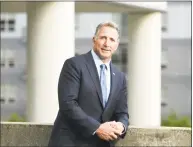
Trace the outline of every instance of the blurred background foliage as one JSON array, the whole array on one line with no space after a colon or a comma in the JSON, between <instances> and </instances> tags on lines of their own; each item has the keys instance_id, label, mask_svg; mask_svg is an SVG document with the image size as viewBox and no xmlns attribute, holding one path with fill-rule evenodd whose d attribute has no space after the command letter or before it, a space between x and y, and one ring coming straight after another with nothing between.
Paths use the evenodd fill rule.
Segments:
<instances>
[{"instance_id":1,"label":"blurred background foliage","mask_svg":"<svg viewBox=\"0 0 193 147\"><path fill-rule=\"evenodd\" d=\"M161 126L172 127L191 127L191 118L190 118L186 116L182 117L178 117L175 111L172 110L170 114L168 115L167 119L162 119ZM18 115L20 114L14 113L10 116L10 117L8 121L11 122L27 122L25 117Z\"/></svg>"}]
</instances>

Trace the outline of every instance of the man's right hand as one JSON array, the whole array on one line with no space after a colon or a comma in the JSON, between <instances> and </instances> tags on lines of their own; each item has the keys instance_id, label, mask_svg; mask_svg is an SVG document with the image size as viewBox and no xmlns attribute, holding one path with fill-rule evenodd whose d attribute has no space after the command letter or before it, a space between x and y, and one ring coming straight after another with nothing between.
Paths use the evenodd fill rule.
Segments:
<instances>
[{"instance_id":1,"label":"man's right hand","mask_svg":"<svg viewBox=\"0 0 193 147\"><path fill-rule=\"evenodd\" d=\"M121 135L120 131L116 130L115 128L111 127L110 122L106 122L102 124L101 124L97 130L96 131L96 135L97 133L98 137L104 140L109 141L117 139L119 135Z\"/></svg>"}]
</instances>

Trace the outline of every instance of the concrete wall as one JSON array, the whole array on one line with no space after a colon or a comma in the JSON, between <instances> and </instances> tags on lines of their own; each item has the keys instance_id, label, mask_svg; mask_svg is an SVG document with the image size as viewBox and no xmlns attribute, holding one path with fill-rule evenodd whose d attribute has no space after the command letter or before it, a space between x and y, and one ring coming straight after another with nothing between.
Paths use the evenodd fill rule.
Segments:
<instances>
[{"instance_id":1,"label":"concrete wall","mask_svg":"<svg viewBox=\"0 0 193 147\"><path fill-rule=\"evenodd\" d=\"M141 128L129 127L126 137L122 140L119 140L116 144L116 146L191 146L191 129L189 128L169 128L165 127L157 128ZM50 137L50 133L52 128L52 124L40 124L18 123L11 123L1 122L1 146L47 146L49 137Z\"/></svg>"}]
</instances>

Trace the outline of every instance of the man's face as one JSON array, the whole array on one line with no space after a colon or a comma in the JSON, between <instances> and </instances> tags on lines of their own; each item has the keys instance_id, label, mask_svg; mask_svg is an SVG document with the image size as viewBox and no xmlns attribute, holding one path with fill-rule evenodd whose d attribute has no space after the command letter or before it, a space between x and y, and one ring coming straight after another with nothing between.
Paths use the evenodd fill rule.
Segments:
<instances>
[{"instance_id":1,"label":"man's face","mask_svg":"<svg viewBox=\"0 0 193 147\"><path fill-rule=\"evenodd\" d=\"M118 38L118 34L117 30L111 27L105 26L103 26L99 31L97 35L93 39L94 46L93 48L95 52L101 59L101 60L105 61L109 61L111 59L112 55L116 50L119 44Z\"/></svg>"}]
</instances>

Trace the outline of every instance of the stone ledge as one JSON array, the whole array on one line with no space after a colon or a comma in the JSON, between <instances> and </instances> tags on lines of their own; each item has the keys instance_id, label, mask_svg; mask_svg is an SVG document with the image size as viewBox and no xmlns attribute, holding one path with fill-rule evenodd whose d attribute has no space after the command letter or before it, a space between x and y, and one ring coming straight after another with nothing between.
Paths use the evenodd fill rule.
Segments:
<instances>
[{"instance_id":1,"label":"stone ledge","mask_svg":"<svg viewBox=\"0 0 193 147\"><path fill-rule=\"evenodd\" d=\"M148 128L139 128L132 126L130 126L128 130L127 134L125 138L120 140L117 142L117 146L170 146L191 146L191 128L173 127ZM50 137L50 133L52 128L52 124L48 124L28 123L21 123L1 122L1 146L47 146L49 137Z\"/></svg>"}]
</instances>

